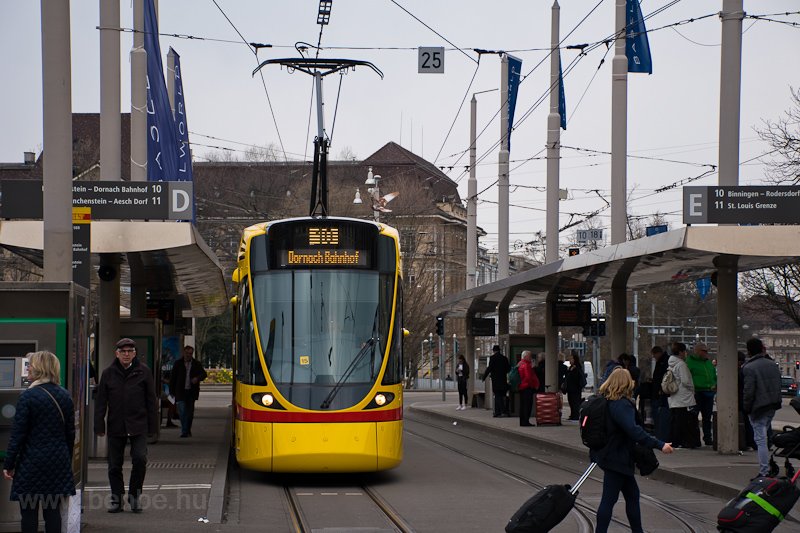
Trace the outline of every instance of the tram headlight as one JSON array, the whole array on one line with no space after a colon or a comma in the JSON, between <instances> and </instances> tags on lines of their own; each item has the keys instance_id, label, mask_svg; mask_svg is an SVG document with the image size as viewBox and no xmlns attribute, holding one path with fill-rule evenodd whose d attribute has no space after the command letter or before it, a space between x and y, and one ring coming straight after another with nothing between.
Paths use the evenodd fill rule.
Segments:
<instances>
[{"instance_id":1,"label":"tram headlight","mask_svg":"<svg viewBox=\"0 0 800 533\"><path fill-rule=\"evenodd\" d=\"M266 407L273 410L285 410L273 392L253 392L250 397L253 402L257 405L261 406Z\"/></svg>"},{"instance_id":2,"label":"tram headlight","mask_svg":"<svg viewBox=\"0 0 800 533\"><path fill-rule=\"evenodd\" d=\"M395 395L390 392L378 392L373 398L370 402L365 408L367 410L381 407L391 403L395 399Z\"/></svg>"}]
</instances>

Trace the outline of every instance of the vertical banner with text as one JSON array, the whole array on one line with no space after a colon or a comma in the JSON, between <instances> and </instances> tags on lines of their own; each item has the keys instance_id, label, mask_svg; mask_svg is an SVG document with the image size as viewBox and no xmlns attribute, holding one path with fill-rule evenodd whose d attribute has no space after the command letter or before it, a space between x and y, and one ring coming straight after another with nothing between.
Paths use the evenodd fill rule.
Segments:
<instances>
[{"instance_id":1,"label":"vertical banner with text","mask_svg":"<svg viewBox=\"0 0 800 533\"><path fill-rule=\"evenodd\" d=\"M177 159L178 147L174 121L164 78L158 34L158 24L153 0L144 0L144 32L144 45L147 56L147 74L146 78L147 94L147 140L148 144L147 181L167 181L176 180L178 165Z\"/></svg>"},{"instance_id":2,"label":"vertical banner with text","mask_svg":"<svg viewBox=\"0 0 800 533\"><path fill-rule=\"evenodd\" d=\"M73 229L72 262L73 282L85 288L90 288L91 256L91 207L72 207L72 213Z\"/></svg>"},{"instance_id":3,"label":"vertical banner with text","mask_svg":"<svg viewBox=\"0 0 800 533\"><path fill-rule=\"evenodd\" d=\"M522 60L507 54L508 62L508 134L508 149L510 152L510 142L514 119L514 115L518 91L520 82L521 66Z\"/></svg>"},{"instance_id":4,"label":"vertical banner with text","mask_svg":"<svg viewBox=\"0 0 800 533\"><path fill-rule=\"evenodd\" d=\"M652 74L652 63L647 32L643 16L641 10L639 0L626 0L626 53L628 60L628 72Z\"/></svg>"}]
</instances>

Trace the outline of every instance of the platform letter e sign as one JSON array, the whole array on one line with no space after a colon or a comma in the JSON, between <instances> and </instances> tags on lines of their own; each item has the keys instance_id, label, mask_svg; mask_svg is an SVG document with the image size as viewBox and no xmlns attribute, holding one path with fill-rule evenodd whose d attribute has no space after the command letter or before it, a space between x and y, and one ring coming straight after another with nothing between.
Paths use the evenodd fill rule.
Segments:
<instances>
[{"instance_id":1,"label":"platform letter e sign","mask_svg":"<svg viewBox=\"0 0 800 533\"><path fill-rule=\"evenodd\" d=\"M701 217L705 214L702 211L703 202L702 202L703 194L689 194L689 199L690 217Z\"/></svg>"}]
</instances>

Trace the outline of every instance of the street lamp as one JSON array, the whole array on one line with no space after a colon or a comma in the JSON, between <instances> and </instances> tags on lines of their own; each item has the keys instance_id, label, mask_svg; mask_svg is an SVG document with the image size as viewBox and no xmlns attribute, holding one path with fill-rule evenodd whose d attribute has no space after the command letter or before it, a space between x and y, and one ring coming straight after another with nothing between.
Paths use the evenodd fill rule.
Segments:
<instances>
[{"instance_id":1,"label":"street lamp","mask_svg":"<svg viewBox=\"0 0 800 533\"><path fill-rule=\"evenodd\" d=\"M382 176L373 173L372 167L369 166L367 180L363 183L367 186L367 190L371 203L375 221L379 221L381 201L380 191L378 183ZM363 202L358 188L356 188L355 198L354 196L353 204L362 204ZM386 202L392 200L390 199L388 194Z\"/></svg>"}]
</instances>

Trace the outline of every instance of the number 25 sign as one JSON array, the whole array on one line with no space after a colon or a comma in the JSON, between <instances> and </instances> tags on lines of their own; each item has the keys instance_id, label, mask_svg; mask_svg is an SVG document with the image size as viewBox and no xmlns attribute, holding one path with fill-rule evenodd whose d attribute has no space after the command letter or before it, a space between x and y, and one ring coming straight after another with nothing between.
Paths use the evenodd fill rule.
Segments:
<instances>
[{"instance_id":1,"label":"number 25 sign","mask_svg":"<svg viewBox=\"0 0 800 533\"><path fill-rule=\"evenodd\" d=\"M418 47L418 73L444 73L444 47Z\"/></svg>"}]
</instances>

